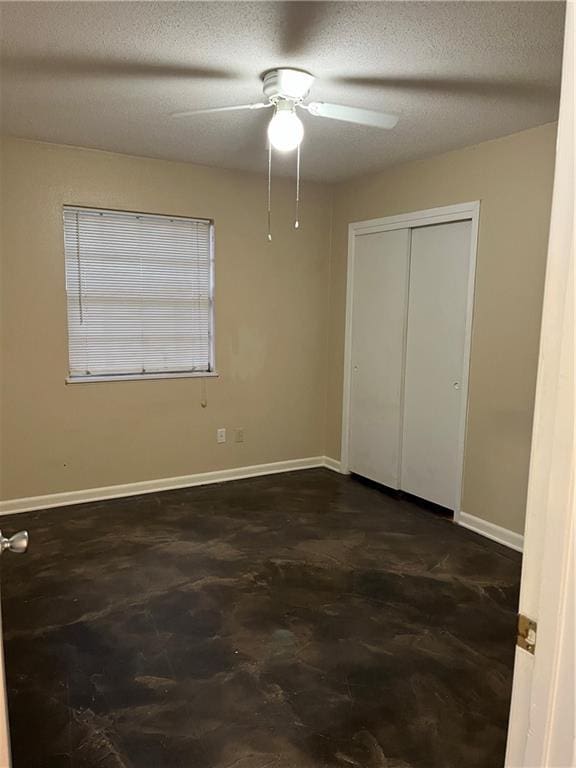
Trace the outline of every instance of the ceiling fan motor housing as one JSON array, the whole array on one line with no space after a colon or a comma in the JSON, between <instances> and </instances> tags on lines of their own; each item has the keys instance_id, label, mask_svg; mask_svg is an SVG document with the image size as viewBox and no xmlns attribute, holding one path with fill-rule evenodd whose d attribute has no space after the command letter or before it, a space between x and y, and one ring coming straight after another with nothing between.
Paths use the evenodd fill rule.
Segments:
<instances>
[{"instance_id":1,"label":"ceiling fan motor housing","mask_svg":"<svg viewBox=\"0 0 576 768\"><path fill-rule=\"evenodd\" d=\"M273 104L284 99L299 102L303 100L308 94L314 78L310 73L304 71L287 68L282 68L269 71L263 75L263 93Z\"/></svg>"}]
</instances>

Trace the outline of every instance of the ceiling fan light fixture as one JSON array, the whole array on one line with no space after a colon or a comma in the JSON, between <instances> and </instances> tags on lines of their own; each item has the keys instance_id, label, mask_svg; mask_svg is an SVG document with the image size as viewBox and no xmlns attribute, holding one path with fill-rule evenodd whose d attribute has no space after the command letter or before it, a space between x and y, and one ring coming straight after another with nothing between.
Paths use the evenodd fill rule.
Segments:
<instances>
[{"instance_id":1,"label":"ceiling fan light fixture","mask_svg":"<svg viewBox=\"0 0 576 768\"><path fill-rule=\"evenodd\" d=\"M244 110L274 109L274 114L268 125L268 207L268 240L272 241L271 226L271 194L273 149L286 153L296 150L296 199L294 229L300 229L299 209L300 197L301 146L304 135L304 127L296 112L296 108L305 110L314 118L324 118L383 129L393 129L399 120L395 114L376 112L372 110L323 102L308 102L307 98L315 77L309 72L285 67L265 71L262 76L263 101L255 103L213 107L173 113L173 117L188 117L198 114L221 113Z\"/></svg>"},{"instance_id":2,"label":"ceiling fan light fixture","mask_svg":"<svg viewBox=\"0 0 576 768\"><path fill-rule=\"evenodd\" d=\"M279 151L284 152L292 151L298 147L302 141L304 134L304 127L300 119L296 114L294 104L289 101L279 101L276 106L275 113L270 122L268 128L268 137L272 146Z\"/></svg>"},{"instance_id":3,"label":"ceiling fan light fixture","mask_svg":"<svg viewBox=\"0 0 576 768\"><path fill-rule=\"evenodd\" d=\"M274 99L279 98L300 101L306 97L314 80L314 76L305 71L288 68L280 68L267 71L262 77L264 94L268 97Z\"/></svg>"}]
</instances>

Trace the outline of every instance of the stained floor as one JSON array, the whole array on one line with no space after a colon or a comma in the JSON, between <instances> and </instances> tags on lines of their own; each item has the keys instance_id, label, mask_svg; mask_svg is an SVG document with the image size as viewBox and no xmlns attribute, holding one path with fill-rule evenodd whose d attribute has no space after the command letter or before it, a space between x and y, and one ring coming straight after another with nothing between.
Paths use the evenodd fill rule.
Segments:
<instances>
[{"instance_id":1,"label":"stained floor","mask_svg":"<svg viewBox=\"0 0 576 768\"><path fill-rule=\"evenodd\" d=\"M2 566L3 613L14 768L502 768L513 661L520 556L403 500L396 499L352 479L319 469L31 513L1 519L6 534L27 526L32 537L26 556L4 555Z\"/></svg>"}]
</instances>

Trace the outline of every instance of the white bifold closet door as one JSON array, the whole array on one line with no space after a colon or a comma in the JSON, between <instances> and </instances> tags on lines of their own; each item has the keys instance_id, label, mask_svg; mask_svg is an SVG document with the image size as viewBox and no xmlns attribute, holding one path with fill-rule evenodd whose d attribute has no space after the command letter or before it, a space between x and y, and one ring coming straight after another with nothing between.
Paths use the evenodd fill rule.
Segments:
<instances>
[{"instance_id":1,"label":"white bifold closet door","mask_svg":"<svg viewBox=\"0 0 576 768\"><path fill-rule=\"evenodd\" d=\"M408 281L410 230L403 229L356 236L352 297L352 320L350 389L349 450L349 467L352 472L394 488L398 487L400 461L400 441L406 311Z\"/></svg>"},{"instance_id":2,"label":"white bifold closet door","mask_svg":"<svg viewBox=\"0 0 576 768\"><path fill-rule=\"evenodd\" d=\"M464 368L465 337L470 253L471 221L463 221L412 229L404 390L403 431L400 486L403 490L454 510L460 501L456 497L461 472L460 449L460 428L463 411L462 377Z\"/></svg>"}]
</instances>

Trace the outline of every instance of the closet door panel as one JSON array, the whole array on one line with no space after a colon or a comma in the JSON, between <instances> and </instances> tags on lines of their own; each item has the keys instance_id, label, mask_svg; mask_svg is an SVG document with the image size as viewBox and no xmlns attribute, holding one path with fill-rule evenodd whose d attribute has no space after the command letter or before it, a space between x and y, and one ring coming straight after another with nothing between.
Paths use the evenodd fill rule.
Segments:
<instances>
[{"instance_id":1,"label":"closet door panel","mask_svg":"<svg viewBox=\"0 0 576 768\"><path fill-rule=\"evenodd\" d=\"M405 229L356 236L352 300L352 336L349 450L349 467L352 472L394 488L399 488L402 382L403 374L410 232Z\"/></svg>"},{"instance_id":2,"label":"closet door panel","mask_svg":"<svg viewBox=\"0 0 576 768\"><path fill-rule=\"evenodd\" d=\"M412 229L411 261L405 372L401 489L451 509L459 503L456 497L461 467L458 453L462 395L461 380L463 372L470 250L471 222L465 221Z\"/></svg>"}]
</instances>

